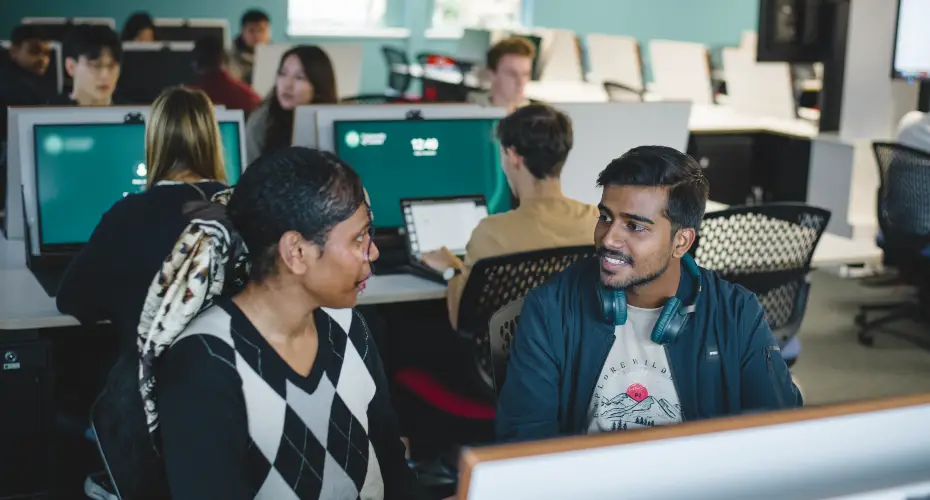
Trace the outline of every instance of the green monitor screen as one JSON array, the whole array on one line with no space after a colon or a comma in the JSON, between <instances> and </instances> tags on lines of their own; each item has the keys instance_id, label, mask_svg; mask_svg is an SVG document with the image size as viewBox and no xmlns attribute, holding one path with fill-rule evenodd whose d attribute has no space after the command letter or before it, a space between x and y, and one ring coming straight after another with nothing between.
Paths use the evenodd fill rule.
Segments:
<instances>
[{"instance_id":1,"label":"green monitor screen","mask_svg":"<svg viewBox=\"0 0 930 500\"><path fill-rule=\"evenodd\" d=\"M488 211L492 214L507 211L511 206L510 190L500 164L500 149L494 135L497 119L438 119L434 120L389 120L335 121L334 126L335 152L359 174L371 200L375 226L383 228L400 228L403 224L400 200L406 198L476 195L483 194L487 201Z\"/></svg>"},{"instance_id":2,"label":"green monitor screen","mask_svg":"<svg viewBox=\"0 0 930 500\"><path fill-rule=\"evenodd\" d=\"M36 188L37 192L40 246L57 245L78 245L86 243L102 216L117 201L129 194L144 190L146 178L145 153L145 125L141 123L122 124L98 123L92 124L34 125ZM234 186L241 174L241 158L239 122L220 122L221 139L224 151L224 161L229 184Z\"/></svg>"}]
</instances>

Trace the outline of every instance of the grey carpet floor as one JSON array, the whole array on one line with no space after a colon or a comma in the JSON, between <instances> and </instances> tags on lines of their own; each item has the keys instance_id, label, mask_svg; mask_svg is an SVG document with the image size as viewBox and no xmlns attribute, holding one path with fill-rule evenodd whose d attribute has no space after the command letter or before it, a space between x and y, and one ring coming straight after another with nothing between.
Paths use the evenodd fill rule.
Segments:
<instances>
[{"instance_id":1,"label":"grey carpet floor","mask_svg":"<svg viewBox=\"0 0 930 500\"><path fill-rule=\"evenodd\" d=\"M881 332L876 334L874 347L864 347L857 342L854 318L860 304L888 302L905 297L908 290L899 287L885 288L866 287L855 280L841 278L831 273L818 271L811 274L811 291L807 310L799 333L802 344L801 356L791 371L805 395L805 404L822 404L930 392L930 352L900 337L923 339L930 346L930 326L916 322L900 321L888 326L884 331L895 331L897 335Z\"/></svg>"}]
</instances>

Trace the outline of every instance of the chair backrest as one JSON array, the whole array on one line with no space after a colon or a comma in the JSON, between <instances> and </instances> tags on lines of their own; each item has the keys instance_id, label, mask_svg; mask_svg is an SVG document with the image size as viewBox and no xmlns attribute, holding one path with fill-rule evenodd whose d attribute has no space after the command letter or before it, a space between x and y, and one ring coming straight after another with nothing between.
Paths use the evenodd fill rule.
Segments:
<instances>
[{"instance_id":1,"label":"chair backrest","mask_svg":"<svg viewBox=\"0 0 930 500\"><path fill-rule=\"evenodd\" d=\"M595 247L585 246L554 248L512 254L479 260L472 269L464 289L460 305L458 327L459 333L474 340L476 347L476 363L479 375L489 388L493 387L490 362L489 323L491 316L503 306L515 300L523 298L530 290L546 282L554 275L580 259L595 254Z\"/></svg>"},{"instance_id":2,"label":"chair backrest","mask_svg":"<svg viewBox=\"0 0 930 500\"><path fill-rule=\"evenodd\" d=\"M886 247L912 246L919 249L926 245L930 230L930 153L900 144L875 142L873 148L879 170L880 183L877 204L879 224Z\"/></svg>"},{"instance_id":3,"label":"chair backrest","mask_svg":"<svg viewBox=\"0 0 930 500\"><path fill-rule=\"evenodd\" d=\"M610 101L615 102L635 102L644 100L644 94L643 92L616 82L610 81L604 81L603 84L604 89L608 96Z\"/></svg>"},{"instance_id":4,"label":"chair backrest","mask_svg":"<svg viewBox=\"0 0 930 500\"><path fill-rule=\"evenodd\" d=\"M493 314L489 322L490 346L490 364L492 371L493 386L496 394L499 394L506 377L506 369L510 350L524 302L523 297L508 304Z\"/></svg>"},{"instance_id":5,"label":"chair backrest","mask_svg":"<svg viewBox=\"0 0 930 500\"><path fill-rule=\"evenodd\" d=\"M724 279L744 286L758 296L772 330L786 341L796 333L806 305L808 286L806 281L814 251L830 219L830 211L800 203L772 203L753 206L739 206L706 214L691 251L700 266L718 272Z\"/></svg>"},{"instance_id":6,"label":"chair backrest","mask_svg":"<svg viewBox=\"0 0 930 500\"><path fill-rule=\"evenodd\" d=\"M401 95L407 92L412 82L412 76L410 73L410 63L405 51L396 47L386 46L382 46L381 49L387 66L388 78L387 86L389 91Z\"/></svg>"}]
</instances>

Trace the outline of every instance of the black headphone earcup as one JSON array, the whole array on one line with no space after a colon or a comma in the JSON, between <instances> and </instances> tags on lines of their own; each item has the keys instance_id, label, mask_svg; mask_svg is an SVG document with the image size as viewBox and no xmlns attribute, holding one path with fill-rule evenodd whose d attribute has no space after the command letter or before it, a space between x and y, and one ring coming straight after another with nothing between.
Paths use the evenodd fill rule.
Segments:
<instances>
[{"instance_id":1,"label":"black headphone earcup","mask_svg":"<svg viewBox=\"0 0 930 500\"><path fill-rule=\"evenodd\" d=\"M678 314L681 307L681 301L676 297L671 297L663 308L651 334L651 339L655 344L666 345L672 343L677 336L682 326L681 315Z\"/></svg>"},{"instance_id":2,"label":"black headphone earcup","mask_svg":"<svg viewBox=\"0 0 930 500\"><path fill-rule=\"evenodd\" d=\"M627 310L626 297L624 291L610 289L602 284L598 284L598 294L602 316L606 322L616 326L622 325L626 323Z\"/></svg>"},{"instance_id":3,"label":"black headphone earcup","mask_svg":"<svg viewBox=\"0 0 930 500\"><path fill-rule=\"evenodd\" d=\"M620 326L625 324L627 319L627 299L624 290L615 290L614 293L615 297L614 308L614 326Z\"/></svg>"}]
</instances>

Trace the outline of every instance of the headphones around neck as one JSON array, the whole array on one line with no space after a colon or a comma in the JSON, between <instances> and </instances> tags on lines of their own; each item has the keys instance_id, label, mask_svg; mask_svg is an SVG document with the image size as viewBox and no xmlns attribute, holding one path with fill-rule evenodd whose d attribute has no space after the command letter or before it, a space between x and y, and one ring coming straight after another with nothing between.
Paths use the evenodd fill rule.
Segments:
<instances>
[{"instance_id":1,"label":"headphones around neck","mask_svg":"<svg viewBox=\"0 0 930 500\"><path fill-rule=\"evenodd\" d=\"M685 306L678 297L671 297L663 308L649 339L657 344L666 345L673 343L684 329L692 313L701 291L700 273L696 263L690 254L685 254L681 260L686 271L694 281L694 294L692 304ZM607 287L599 281L597 286L602 315L607 322L616 326L624 325L627 318L627 300L625 291Z\"/></svg>"}]
</instances>

